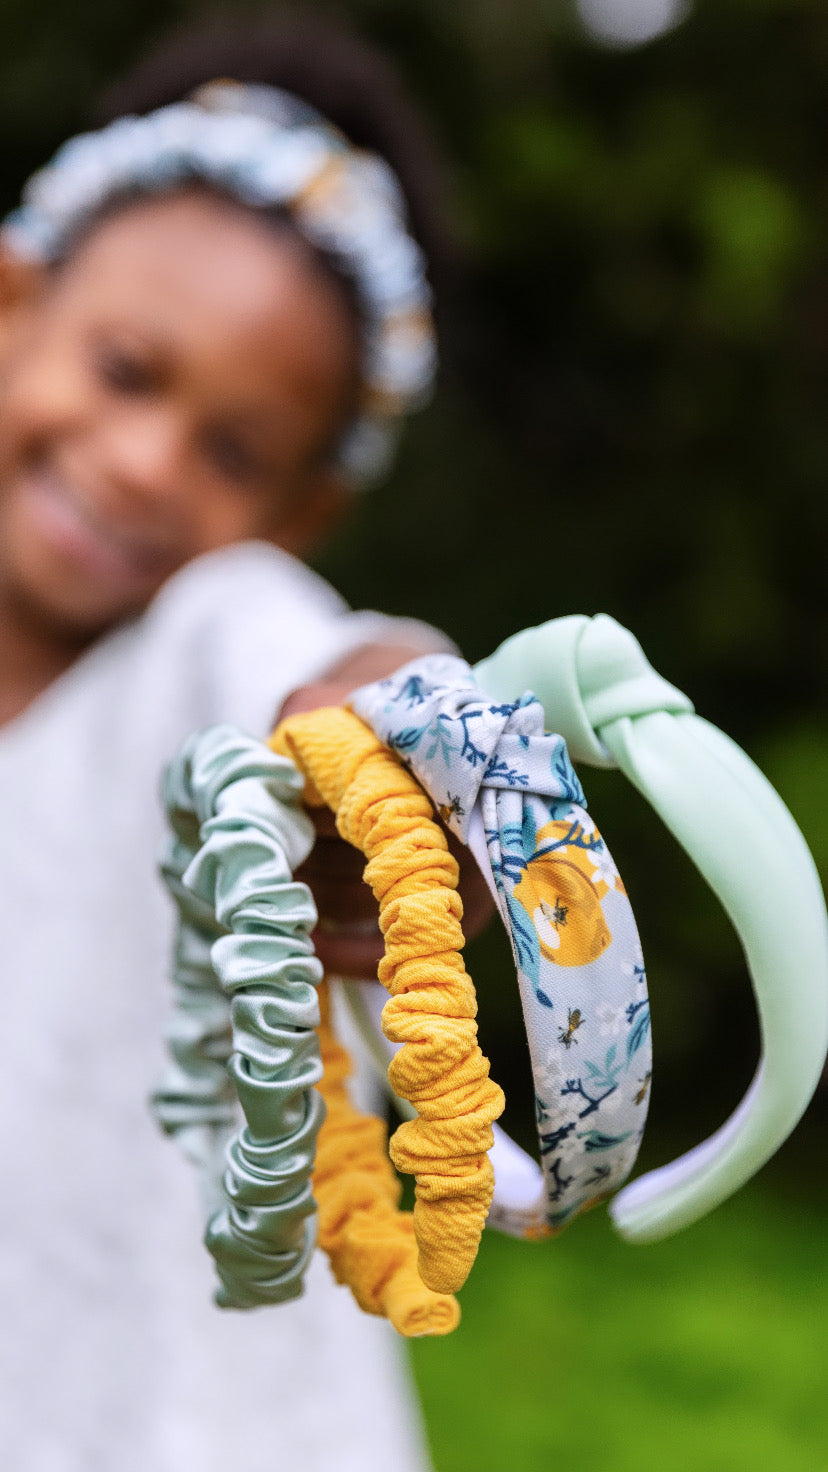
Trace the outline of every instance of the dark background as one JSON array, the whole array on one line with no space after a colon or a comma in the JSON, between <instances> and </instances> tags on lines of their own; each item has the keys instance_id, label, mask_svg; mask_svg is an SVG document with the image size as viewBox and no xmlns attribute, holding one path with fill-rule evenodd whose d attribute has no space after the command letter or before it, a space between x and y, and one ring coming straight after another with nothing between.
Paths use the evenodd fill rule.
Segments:
<instances>
[{"instance_id":1,"label":"dark background","mask_svg":"<svg viewBox=\"0 0 828 1472\"><path fill-rule=\"evenodd\" d=\"M428 116L450 165L452 205L462 264L445 309L444 370L435 404L411 427L394 478L369 496L319 565L353 603L424 616L446 628L473 660L520 628L563 613L608 611L633 629L658 668L755 756L783 792L828 873L828 762L825 559L828 542L828 425L826 420L828 12L823 0L697 0L691 19L671 35L636 51L611 51L592 44L563 0L349 0L335 9L390 52ZM714 1128L744 1089L756 1059L757 1037L743 963L728 925L689 864L619 775L585 772L587 798L627 880L642 932L653 998L656 1068L648 1157ZM0 1L0 196L11 207L23 180L66 136L85 126L97 91L171 24L212 14L216 7L170 0ZM527 1132L529 1091L506 941L495 934L471 948L472 969L482 994L482 1038L511 1097L511 1124ZM776 1169L783 1172L807 1155L827 1112L823 1094ZM235 4L223 13L257 13L265 6Z\"/></svg>"}]
</instances>

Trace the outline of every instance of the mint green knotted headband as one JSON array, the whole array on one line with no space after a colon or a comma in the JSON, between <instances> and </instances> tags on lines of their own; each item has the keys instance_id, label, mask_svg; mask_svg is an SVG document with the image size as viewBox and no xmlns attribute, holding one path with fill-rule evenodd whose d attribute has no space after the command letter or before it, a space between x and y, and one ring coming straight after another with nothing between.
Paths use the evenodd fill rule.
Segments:
<instances>
[{"instance_id":1,"label":"mint green knotted headband","mask_svg":"<svg viewBox=\"0 0 828 1472\"><path fill-rule=\"evenodd\" d=\"M751 1087L733 1115L715 1135L675 1161L636 1180L617 1195L610 1210L620 1233L632 1242L658 1240L690 1224L731 1195L772 1156L799 1120L816 1088L828 1049L828 923L821 885L804 838L777 793L741 749L715 727L695 715L690 701L652 669L634 636L607 615L564 617L514 636L474 669L481 687L494 699L513 699L530 687L544 705L548 724L564 736L572 759L601 767L619 767L646 798L690 856L724 906L744 948L760 1018L763 1056Z\"/></svg>"}]
</instances>

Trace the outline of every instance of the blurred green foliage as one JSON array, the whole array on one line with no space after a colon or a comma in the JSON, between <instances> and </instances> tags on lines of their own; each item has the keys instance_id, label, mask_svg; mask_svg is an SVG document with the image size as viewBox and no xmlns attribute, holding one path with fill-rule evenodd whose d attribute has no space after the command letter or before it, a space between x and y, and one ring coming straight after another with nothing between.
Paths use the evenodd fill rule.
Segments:
<instances>
[{"instance_id":1,"label":"blurred green foliage","mask_svg":"<svg viewBox=\"0 0 828 1472\"><path fill-rule=\"evenodd\" d=\"M824 1315L814 1311L814 1287L823 1279L824 1221L812 1205L785 1203L753 1187L691 1232L647 1249L632 1249L614 1238L604 1215L595 1212L557 1240L529 1246L486 1233L478 1262L463 1294L463 1323L453 1337L413 1344L413 1362L429 1414L429 1429L439 1472L486 1472L513 1467L522 1472L546 1472L560 1465L570 1472L699 1472L796 1472L825 1466L825 1366L828 1338Z\"/></svg>"},{"instance_id":2,"label":"blurred green foliage","mask_svg":"<svg viewBox=\"0 0 828 1472\"><path fill-rule=\"evenodd\" d=\"M354 601L420 613L446 626L473 658L519 627L572 611L609 611L634 630L658 668L766 765L803 826L828 876L827 701L828 418L824 402L828 316L826 177L823 155L828 69L828 13L820 0L699 0L686 26L635 53L591 46L563 4L470 2L451 9L398 1L355 8L370 32L388 44L433 118L453 167L467 269L446 327L446 372L438 400L409 435L396 480L374 496L322 564ZM688 863L619 778L587 772L587 794L631 889L650 971L656 1056L649 1150L658 1156L668 1133L684 1144L715 1126L748 1083L758 1043L743 963L730 929ZM486 1043L509 1094L517 1133L531 1130L521 1106L524 1064L504 942L497 936L472 949Z\"/></svg>"},{"instance_id":3,"label":"blurred green foliage","mask_svg":"<svg viewBox=\"0 0 828 1472\"><path fill-rule=\"evenodd\" d=\"M828 319L828 185L824 157L828 68L828 11L823 0L697 0L688 23L653 45L624 53L592 45L563 0L342 0L335 8L391 53L429 117L449 162L461 266L442 311L445 367L435 404L410 429L394 479L364 501L319 565L354 603L419 614L445 627L473 659L519 628L570 611L609 611L634 630L658 668L765 764L797 815L828 874L828 605L824 567L828 537L828 420L824 408ZM618 777L585 773L588 797L633 893L650 972L657 1049L652 1140L699 1138L736 1101L752 1070L757 1040L742 962L727 924L685 860ZM24 177L63 137L82 126L95 91L168 25L220 9L197 0L40 0L36 15L23 0L1 0L0 195L11 205ZM522 1045L505 943L495 935L472 948L487 1045L514 1101L518 1134L529 1129ZM267 7L238 1L222 8L238 13Z\"/></svg>"}]
</instances>

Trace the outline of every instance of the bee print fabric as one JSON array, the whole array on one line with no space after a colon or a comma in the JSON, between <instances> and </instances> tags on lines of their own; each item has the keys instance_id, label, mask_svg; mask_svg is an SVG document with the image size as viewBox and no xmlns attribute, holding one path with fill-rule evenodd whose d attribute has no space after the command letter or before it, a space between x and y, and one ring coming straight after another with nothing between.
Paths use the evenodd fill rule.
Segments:
<instances>
[{"instance_id":1,"label":"bee print fabric","mask_svg":"<svg viewBox=\"0 0 828 1472\"><path fill-rule=\"evenodd\" d=\"M523 1231L528 1235L560 1229L581 1210L617 1190L633 1166L645 1123L651 1073L650 1014L641 948L627 894L606 845L586 809L584 795L561 737L544 731L544 708L530 692L514 703L490 703L463 659L437 654L413 661L390 678L363 688L352 697L352 708L417 776L450 830L474 851L493 892L512 944L534 1076L537 1128L545 1186L543 1213Z\"/></svg>"}]
</instances>

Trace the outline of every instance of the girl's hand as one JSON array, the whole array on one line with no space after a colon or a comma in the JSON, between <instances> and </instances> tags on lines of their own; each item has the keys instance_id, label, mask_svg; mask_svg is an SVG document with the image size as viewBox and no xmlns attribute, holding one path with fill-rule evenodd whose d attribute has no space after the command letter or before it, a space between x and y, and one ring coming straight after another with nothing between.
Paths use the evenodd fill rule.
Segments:
<instances>
[{"instance_id":1,"label":"girl's hand","mask_svg":"<svg viewBox=\"0 0 828 1472\"><path fill-rule=\"evenodd\" d=\"M329 973L360 979L374 979L385 948L378 923L378 905L362 878L365 856L338 836L333 815L326 809L311 811L318 837L311 855L295 874L312 889L320 920L313 937L316 953ZM425 651L397 646L375 645L363 647L331 670L325 679L295 689L283 704L277 719L326 706L345 705L351 692L360 685L385 676ZM494 909L487 886L470 851L448 833L448 844L460 867L459 887L464 907L463 929L467 940L481 932Z\"/></svg>"}]
</instances>

